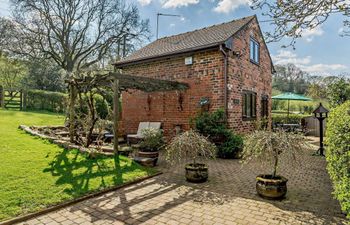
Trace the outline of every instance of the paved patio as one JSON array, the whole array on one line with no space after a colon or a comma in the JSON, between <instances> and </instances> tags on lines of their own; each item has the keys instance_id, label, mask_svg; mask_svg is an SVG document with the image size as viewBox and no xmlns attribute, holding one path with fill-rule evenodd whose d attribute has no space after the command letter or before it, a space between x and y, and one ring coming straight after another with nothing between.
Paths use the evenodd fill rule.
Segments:
<instances>
[{"instance_id":1,"label":"paved patio","mask_svg":"<svg viewBox=\"0 0 350 225\"><path fill-rule=\"evenodd\" d=\"M331 183L325 168L327 163L323 157L311 156L311 152L307 152L305 156L300 156L300 164L287 163L280 169L280 173L288 178L288 193L285 199L280 201L265 200L257 196L255 189L255 176L260 173L268 172L256 164L241 165L238 160L224 160L220 159L209 161L210 179L207 183L199 184L189 184L184 179L183 166L169 167L161 160L159 168L165 173L157 177L145 181L141 183L118 190L39 217L28 221L21 224L67 224L148 224L152 225L161 224L245 224L253 225L262 224L345 224L346 220L340 209L339 203L331 197L332 188Z\"/></svg>"}]
</instances>

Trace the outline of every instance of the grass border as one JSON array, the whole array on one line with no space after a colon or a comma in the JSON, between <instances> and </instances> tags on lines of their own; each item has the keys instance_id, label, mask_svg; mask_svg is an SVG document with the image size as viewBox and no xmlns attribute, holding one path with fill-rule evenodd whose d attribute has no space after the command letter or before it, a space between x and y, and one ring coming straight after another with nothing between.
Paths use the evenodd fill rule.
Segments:
<instances>
[{"instance_id":1,"label":"grass border","mask_svg":"<svg viewBox=\"0 0 350 225\"><path fill-rule=\"evenodd\" d=\"M25 221L44 214L61 209L66 207L86 200L103 195L104 194L124 188L141 182L146 180L160 175L164 173L161 172L156 172L158 173L129 182L116 186L104 189L104 190L99 191L88 194L78 198L61 203L58 204L38 211L21 216L16 217L12 219L6 220L2 222L0 222L0 225L11 225L17 223L23 222Z\"/></svg>"}]
</instances>

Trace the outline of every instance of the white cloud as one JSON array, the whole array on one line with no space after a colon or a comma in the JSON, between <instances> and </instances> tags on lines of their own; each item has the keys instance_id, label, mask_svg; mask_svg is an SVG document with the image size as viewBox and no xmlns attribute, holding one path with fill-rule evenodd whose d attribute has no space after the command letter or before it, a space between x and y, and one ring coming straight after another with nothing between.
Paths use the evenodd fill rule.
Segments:
<instances>
[{"instance_id":1,"label":"white cloud","mask_svg":"<svg viewBox=\"0 0 350 225\"><path fill-rule=\"evenodd\" d=\"M153 0L138 0L138 2L139 2L141 6L145 6L150 4L152 1Z\"/></svg>"},{"instance_id":2,"label":"white cloud","mask_svg":"<svg viewBox=\"0 0 350 225\"><path fill-rule=\"evenodd\" d=\"M165 8L176 8L184 6L187 6L193 4L198 4L199 2L199 0L166 0L165 2L164 0L162 7Z\"/></svg>"},{"instance_id":3,"label":"white cloud","mask_svg":"<svg viewBox=\"0 0 350 225\"><path fill-rule=\"evenodd\" d=\"M343 71L348 68L347 67L347 66L340 64L312 64L314 65L301 66L299 67L303 70L310 73L326 74L330 74L330 72L337 71Z\"/></svg>"},{"instance_id":4,"label":"white cloud","mask_svg":"<svg viewBox=\"0 0 350 225\"><path fill-rule=\"evenodd\" d=\"M324 31L321 26L317 26L316 28L305 30L300 31L300 33L302 37L303 38L308 42L312 42L315 36L322 36L324 33Z\"/></svg>"},{"instance_id":5,"label":"white cloud","mask_svg":"<svg viewBox=\"0 0 350 225\"><path fill-rule=\"evenodd\" d=\"M279 50L278 54L276 55L272 55L273 60L275 64L280 64L282 65L291 63L297 65L305 65L310 63L311 61L311 56L307 56L302 58L296 57L298 56L294 53L290 51L286 50Z\"/></svg>"},{"instance_id":6,"label":"white cloud","mask_svg":"<svg viewBox=\"0 0 350 225\"><path fill-rule=\"evenodd\" d=\"M222 13L228 13L233 11L239 7L239 6L246 5L250 5L251 1L249 0L220 0L218 4L214 9L215 12Z\"/></svg>"},{"instance_id":7,"label":"white cloud","mask_svg":"<svg viewBox=\"0 0 350 225\"><path fill-rule=\"evenodd\" d=\"M346 65L340 64L312 64L311 56L301 57L297 57L299 56L295 53L291 51L285 50L279 50L277 55L272 55L272 58L275 65L280 64L280 65L284 65L290 63L294 64L301 69L311 74L320 75L330 75L339 74L343 72L348 68Z\"/></svg>"},{"instance_id":8,"label":"white cloud","mask_svg":"<svg viewBox=\"0 0 350 225\"><path fill-rule=\"evenodd\" d=\"M150 4L152 1L153 0L138 0L138 2L139 2L141 6L145 6Z\"/></svg>"}]
</instances>

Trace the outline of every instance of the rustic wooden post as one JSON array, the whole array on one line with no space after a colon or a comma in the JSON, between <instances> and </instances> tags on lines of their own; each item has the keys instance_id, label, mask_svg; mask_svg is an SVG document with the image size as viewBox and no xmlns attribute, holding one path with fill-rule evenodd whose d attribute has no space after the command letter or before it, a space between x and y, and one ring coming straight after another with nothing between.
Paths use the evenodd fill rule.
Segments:
<instances>
[{"instance_id":1,"label":"rustic wooden post","mask_svg":"<svg viewBox=\"0 0 350 225\"><path fill-rule=\"evenodd\" d=\"M20 111L22 111L23 107L22 108L23 104L22 106L23 102L23 90L18 91L20 92Z\"/></svg>"},{"instance_id":2,"label":"rustic wooden post","mask_svg":"<svg viewBox=\"0 0 350 225\"><path fill-rule=\"evenodd\" d=\"M70 90L69 97L69 130L70 142L74 143L75 129L75 121L74 123L75 117L75 108L76 90L72 80L70 84L69 85L69 92Z\"/></svg>"},{"instance_id":3,"label":"rustic wooden post","mask_svg":"<svg viewBox=\"0 0 350 225\"><path fill-rule=\"evenodd\" d=\"M114 92L113 99L113 120L114 124L113 128L114 134L114 143L113 148L115 156L116 155L118 155L118 151L119 145L118 147L119 141L118 141L119 117L119 80L116 78L115 77L113 84L113 94Z\"/></svg>"},{"instance_id":4,"label":"rustic wooden post","mask_svg":"<svg viewBox=\"0 0 350 225\"><path fill-rule=\"evenodd\" d=\"M23 103L22 108L25 112L26 111L27 99L27 90L23 90L23 96L22 105Z\"/></svg>"},{"instance_id":5,"label":"rustic wooden post","mask_svg":"<svg viewBox=\"0 0 350 225\"><path fill-rule=\"evenodd\" d=\"M4 108L4 104L5 94L4 88L1 86L0 87L0 107Z\"/></svg>"}]
</instances>

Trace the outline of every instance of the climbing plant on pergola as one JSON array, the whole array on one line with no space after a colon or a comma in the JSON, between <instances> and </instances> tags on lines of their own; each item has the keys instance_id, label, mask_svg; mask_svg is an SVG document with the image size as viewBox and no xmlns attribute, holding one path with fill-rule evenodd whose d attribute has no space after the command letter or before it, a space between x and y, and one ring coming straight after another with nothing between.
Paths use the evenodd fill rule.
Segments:
<instances>
[{"instance_id":1,"label":"climbing plant on pergola","mask_svg":"<svg viewBox=\"0 0 350 225\"><path fill-rule=\"evenodd\" d=\"M157 92L179 90L184 90L188 89L188 85L184 83L173 81L137 76L133 75L129 75L117 72L109 72L111 73L103 74L87 75L80 78L73 78L66 81L71 87L70 89L69 116L69 133L71 142L75 141L74 140L75 132L74 126L75 112L74 108L76 100L77 94L77 89L83 89L86 91L96 88L107 87L111 88L113 91L113 121L114 143L113 149L115 154L118 154L118 140L119 118L119 99L121 91L125 91L131 89L139 90L146 92Z\"/></svg>"}]
</instances>

